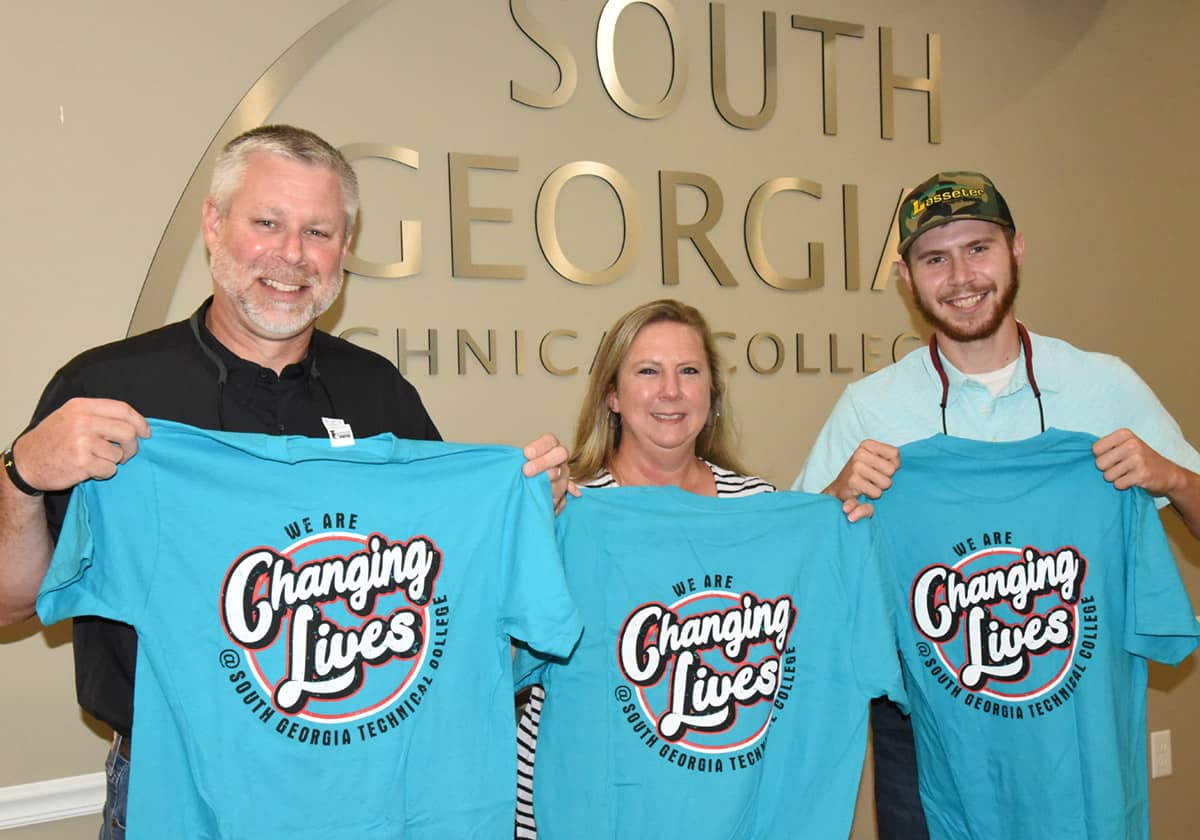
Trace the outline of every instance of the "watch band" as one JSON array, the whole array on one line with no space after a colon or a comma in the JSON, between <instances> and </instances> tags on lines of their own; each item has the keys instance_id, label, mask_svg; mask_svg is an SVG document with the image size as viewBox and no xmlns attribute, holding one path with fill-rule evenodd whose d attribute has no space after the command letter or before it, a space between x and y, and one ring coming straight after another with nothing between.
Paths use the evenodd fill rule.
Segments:
<instances>
[{"instance_id":1,"label":"watch band","mask_svg":"<svg viewBox=\"0 0 1200 840\"><path fill-rule=\"evenodd\" d=\"M23 493L30 496L38 497L43 495L43 491L37 489L26 482L20 474L15 463L13 452L13 446L9 446L2 454L3 465L9 479L14 486ZM15 447L15 439L13 444Z\"/></svg>"}]
</instances>

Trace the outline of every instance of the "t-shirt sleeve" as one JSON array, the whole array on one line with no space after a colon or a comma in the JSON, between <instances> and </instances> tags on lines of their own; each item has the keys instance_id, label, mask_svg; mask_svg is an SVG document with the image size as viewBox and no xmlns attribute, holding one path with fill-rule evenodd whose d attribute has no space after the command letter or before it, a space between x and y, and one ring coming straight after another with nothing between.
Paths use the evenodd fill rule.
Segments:
<instances>
[{"instance_id":1,"label":"t-shirt sleeve","mask_svg":"<svg viewBox=\"0 0 1200 840\"><path fill-rule=\"evenodd\" d=\"M814 493L819 493L838 475L850 456L865 437L852 394L852 389L848 387L842 393L818 435L800 473L792 484L792 490Z\"/></svg>"},{"instance_id":2,"label":"t-shirt sleeve","mask_svg":"<svg viewBox=\"0 0 1200 840\"><path fill-rule=\"evenodd\" d=\"M1136 490L1126 491L1129 497L1125 504L1127 551L1127 566L1125 647L1130 653L1167 664L1176 664L1192 652L1200 640L1200 629L1156 509L1146 493Z\"/></svg>"},{"instance_id":3,"label":"t-shirt sleeve","mask_svg":"<svg viewBox=\"0 0 1200 840\"><path fill-rule=\"evenodd\" d=\"M908 699L904 688L895 629L894 605L886 594L888 590L877 542L876 530L871 520L847 524L843 519L842 526L847 530L847 538L843 543L847 551L842 565L847 571L848 599L852 613L849 629L852 634L851 648L855 671L861 689L867 697L887 696L907 713Z\"/></svg>"},{"instance_id":4,"label":"t-shirt sleeve","mask_svg":"<svg viewBox=\"0 0 1200 840\"><path fill-rule=\"evenodd\" d=\"M527 645L519 641L514 644L513 676L514 680L514 690L519 690L533 684L540 684L544 681L550 659L530 649Z\"/></svg>"},{"instance_id":5,"label":"t-shirt sleeve","mask_svg":"<svg viewBox=\"0 0 1200 840\"><path fill-rule=\"evenodd\" d=\"M87 481L77 486L72 494L52 559L37 599L37 613L45 625L70 617L90 615L136 625L148 598L154 567L157 516L154 512L155 496L152 473L143 456L122 466L116 477L106 481Z\"/></svg>"},{"instance_id":6,"label":"t-shirt sleeve","mask_svg":"<svg viewBox=\"0 0 1200 840\"><path fill-rule=\"evenodd\" d=\"M49 415L71 399L78 396L88 396L78 376L73 372L76 366L72 363L59 370L46 386L34 411L26 430L32 429ZM47 522L52 539L57 540L64 519L71 494L70 490L45 493L44 500Z\"/></svg>"},{"instance_id":7,"label":"t-shirt sleeve","mask_svg":"<svg viewBox=\"0 0 1200 840\"><path fill-rule=\"evenodd\" d=\"M581 633L581 620L568 591L556 540L549 479L542 474L531 478L520 476L513 490L500 542L504 568L500 626L510 637L523 641L531 649L555 656L567 656Z\"/></svg>"}]
</instances>

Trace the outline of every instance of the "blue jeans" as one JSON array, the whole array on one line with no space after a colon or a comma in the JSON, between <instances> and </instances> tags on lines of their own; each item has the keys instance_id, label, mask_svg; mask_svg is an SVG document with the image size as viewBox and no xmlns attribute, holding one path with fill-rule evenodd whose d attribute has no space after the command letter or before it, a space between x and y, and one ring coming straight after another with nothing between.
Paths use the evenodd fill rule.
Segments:
<instances>
[{"instance_id":1,"label":"blue jeans","mask_svg":"<svg viewBox=\"0 0 1200 840\"><path fill-rule=\"evenodd\" d=\"M116 735L106 760L105 767L107 781L106 788L106 799L102 814L103 822L98 836L99 840L125 840L128 791L129 767L130 762L120 754L122 736Z\"/></svg>"},{"instance_id":2,"label":"blue jeans","mask_svg":"<svg viewBox=\"0 0 1200 840\"><path fill-rule=\"evenodd\" d=\"M928 832L918 790L915 744L911 723L895 704L883 698L871 701L870 712L874 754L876 814L879 840L928 840Z\"/></svg>"}]
</instances>

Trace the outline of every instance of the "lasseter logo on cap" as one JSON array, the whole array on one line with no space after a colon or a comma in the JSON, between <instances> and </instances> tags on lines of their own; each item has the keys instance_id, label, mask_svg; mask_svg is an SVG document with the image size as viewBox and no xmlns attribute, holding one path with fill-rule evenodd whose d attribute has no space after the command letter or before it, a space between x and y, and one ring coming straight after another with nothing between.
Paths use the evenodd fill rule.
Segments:
<instances>
[{"instance_id":1,"label":"lasseter logo on cap","mask_svg":"<svg viewBox=\"0 0 1200 840\"><path fill-rule=\"evenodd\" d=\"M992 222L1011 228L1015 227L1006 203L991 181L980 172L938 172L913 189L904 199L898 214L899 240L898 249L902 256L917 237L928 229L950 222L965 219L974 219Z\"/></svg>"},{"instance_id":2,"label":"lasseter logo on cap","mask_svg":"<svg viewBox=\"0 0 1200 840\"><path fill-rule=\"evenodd\" d=\"M977 201L986 195L985 190L977 187L973 188L960 185L938 186L933 195L925 194L911 200L912 206L910 211L913 216L921 215L931 205L955 200L970 201Z\"/></svg>"}]
</instances>

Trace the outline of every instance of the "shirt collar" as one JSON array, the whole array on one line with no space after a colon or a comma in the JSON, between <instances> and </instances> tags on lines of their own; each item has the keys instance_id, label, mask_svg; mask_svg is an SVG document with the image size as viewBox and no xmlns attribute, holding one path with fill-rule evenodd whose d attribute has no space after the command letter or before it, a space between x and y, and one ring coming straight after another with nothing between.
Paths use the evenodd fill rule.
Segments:
<instances>
[{"instance_id":1,"label":"shirt collar","mask_svg":"<svg viewBox=\"0 0 1200 840\"><path fill-rule=\"evenodd\" d=\"M266 371L274 377L274 372L254 362L244 359L227 348L211 333L206 324L207 313L213 302L211 295L200 306L194 316L198 329L198 336L205 346L212 351L232 375L237 377L248 375L257 378L260 373ZM278 378L284 380L311 376L315 363L313 342L310 340L305 357L301 361L286 366Z\"/></svg>"},{"instance_id":2,"label":"shirt collar","mask_svg":"<svg viewBox=\"0 0 1200 840\"><path fill-rule=\"evenodd\" d=\"M1033 353L1033 371L1041 393L1050 393L1060 391L1059 366L1053 361L1054 349L1039 335L1029 331L1030 342ZM953 405L958 398L965 383L971 382L973 386L983 388L981 384L975 383L949 361L939 349L938 353L947 378L948 388L947 406ZM1018 361L1011 380L997 398L1016 393L1029 386L1024 347L1019 345ZM941 383L927 347L923 351L923 366L940 393Z\"/></svg>"}]
</instances>

